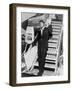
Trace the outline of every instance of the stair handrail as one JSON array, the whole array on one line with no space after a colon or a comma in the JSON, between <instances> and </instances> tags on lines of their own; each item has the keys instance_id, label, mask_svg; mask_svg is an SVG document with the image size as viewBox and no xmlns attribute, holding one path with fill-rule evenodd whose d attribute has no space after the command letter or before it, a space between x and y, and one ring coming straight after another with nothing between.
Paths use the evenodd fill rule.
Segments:
<instances>
[{"instance_id":1,"label":"stair handrail","mask_svg":"<svg viewBox=\"0 0 72 90\"><path fill-rule=\"evenodd\" d=\"M57 68L59 55L60 55L60 48L61 44L60 46L61 43L63 31L62 27L61 26L61 30L58 43L57 48L56 47L57 52L56 65L56 70L55 70L56 72L58 68Z\"/></svg>"}]
</instances>

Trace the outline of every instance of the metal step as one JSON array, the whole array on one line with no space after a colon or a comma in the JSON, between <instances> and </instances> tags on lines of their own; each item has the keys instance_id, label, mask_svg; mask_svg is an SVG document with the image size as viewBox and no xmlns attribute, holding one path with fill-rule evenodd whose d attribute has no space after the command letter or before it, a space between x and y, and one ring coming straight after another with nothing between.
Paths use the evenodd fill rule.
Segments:
<instances>
[{"instance_id":1,"label":"metal step","mask_svg":"<svg viewBox=\"0 0 72 90\"><path fill-rule=\"evenodd\" d=\"M55 66L56 65L52 64L45 63L45 66L43 67L48 68L55 68ZM38 66L38 62L37 63L36 61L35 66Z\"/></svg>"},{"instance_id":2,"label":"metal step","mask_svg":"<svg viewBox=\"0 0 72 90\"><path fill-rule=\"evenodd\" d=\"M52 24L62 24L62 22L60 21L52 21Z\"/></svg>"},{"instance_id":3,"label":"metal step","mask_svg":"<svg viewBox=\"0 0 72 90\"><path fill-rule=\"evenodd\" d=\"M58 40L50 39L49 38L48 42L53 43L58 43Z\"/></svg>"},{"instance_id":4,"label":"metal step","mask_svg":"<svg viewBox=\"0 0 72 90\"><path fill-rule=\"evenodd\" d=\"M53 32L60 32L62 30L60 29L52 29Z\"/></svg>"},{"instance_id":5,"label":"metal step","mask_svg":"<svg viewBox=\"0 0 72 90\"><path fill-rule=\"evenodd\" d=\"M55 35L59 35L61 33L59 32L54 32L53 30L52 34Z\"/></svg>"},{"instance_id":6,"label":"metal step","mask_svg":"<svg viewBox=\"0 0 72 90\"><path fill-rule=\"evenodd\" d=\"M48 68L55 68L55 64L51 64L45 63L45 67Z\"/></svg>"},{"instance_id":7,"label":"metal step","mask_svg":"<svg viewBox=\"0 0 72 90\"><path fill-rule=\"evenodd\" d=\"M52 47L56 48L57 46L57 44L55 43L48 43L48 47Z\"/></svg>"},{"instance_id":8,"label":"metal step","mask_svg":"<svg viewBox=\"0 0 72 90\"><path fill-rule=\"evenodd\" d=\"M56 63L56 60L46 60L45 63Z\"/></svg>"},{"instance_id":9,"label":"metal step","mask_svg":"<svg viewBox=\"0 0 72 90\"><path fill-rule=\"evenodd\" d=\"M52 35L53 38L59 38L60 35Z\"/></svg>"},{"instance_id":10,"label":"metal step","mask_svg":"<svg viewBox=\"0 0 72 90\"><path fill-rule=\"evenodd\" d=\"M53 29L61 29L61 27L56 26L52 26Z\"/></svg>"},{"instance_id":11,"label":"metal step","mask_svg":"<svg viewBox=\"0 0 72 90\"><path fill-rule=\"evenodd\" d=\"M61 28L61 26L59 25L52 25L52 27L57 27Z\"/></svg>"},{"instance_id":12,"label":"metal step","mask_svg":"<svg viewBox=\"0 0 72 90\"><path fill-rule=\"evenodd\" d=\"M57 50L56 49L48 48L47 54L57 54Z\"/></svg>"},{"instance_id":13,"label":"metal step","mask_svg":"<svg viewBox=\"0 0 72 90\"><path fill-rule=\"evenodd\" d=\"M52 25L58 26L62 26L62 24L56 23L52 23Z\"/></svg>"},{"instance_id":14,"label":"metal step","mask_svg":"<svg viewBox=\"0 0 72 90\"><path fill-rule=\"evenodd\" d=\"M53 35L52 38L55 39L59 39L59 35Z\"/></svg>"},{"instance_id":15,"label":"metal step","mask_svg":"<svg viewBox=\"0 0 72 90\"><path fill-rule=\"evenodd\" d=\"M45 59L48 60L53 60L51 61L56 60L56 56L54 55L49 55L47 54Z\"/></svg>"}]
</instances>

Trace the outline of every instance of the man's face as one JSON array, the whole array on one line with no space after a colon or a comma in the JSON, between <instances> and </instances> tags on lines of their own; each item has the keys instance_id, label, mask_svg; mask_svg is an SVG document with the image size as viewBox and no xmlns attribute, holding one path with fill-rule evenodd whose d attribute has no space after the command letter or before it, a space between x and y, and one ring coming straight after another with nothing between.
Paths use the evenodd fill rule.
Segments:
<instances>
[{"instance_id":1,"label":"man's face","mask_svg":"<svg viewBox=\"0 0 72 90\"><path fill-rule=\"evenodd\" d=\"M45 25L44 24L43 22L40 22L40 26L41 28Z\"/></svg>"}]
</instances>

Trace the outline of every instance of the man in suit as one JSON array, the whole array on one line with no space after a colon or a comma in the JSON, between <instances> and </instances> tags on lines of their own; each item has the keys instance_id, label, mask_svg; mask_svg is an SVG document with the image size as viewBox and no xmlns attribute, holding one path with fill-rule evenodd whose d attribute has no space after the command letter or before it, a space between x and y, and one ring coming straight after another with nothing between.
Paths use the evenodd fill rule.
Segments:
<instances>
[{"instance_id":1,"label":"man in suit","mask_svg":"<svg viewBox=\"0 0 72 90\"><path fill-rule=\"evenodd\" d=\"M49 24L46 28L45 23L43 20L41 20L39 21L40 25L40 28L37 32L38 35L35 41L38 41L38 59L39 69L38 76L42 76L42 75L44 71L45 59L48 48L48 41L50 37L51 39L52 33L52 26L50 25Z\"/></svg>"}]
</instances>

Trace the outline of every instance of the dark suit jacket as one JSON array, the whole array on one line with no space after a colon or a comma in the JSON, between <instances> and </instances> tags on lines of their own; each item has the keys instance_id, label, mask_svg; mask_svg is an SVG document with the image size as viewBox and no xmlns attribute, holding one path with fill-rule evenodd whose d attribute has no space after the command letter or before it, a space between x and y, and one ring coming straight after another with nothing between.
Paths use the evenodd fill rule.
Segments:
<instances>
[{"instance_id":1,"label":"dark suit jacket","mask_svg":"<svg viewBox=\"0 0 72 90\"><path fill-rule=\"evenodd\" d=\"M40 28L34 32L37 34L38 34L38 35L34 42L33 41L34 45L38 40L38 48L43 48L47 49L48 47L48 41L50 37L51 39L52 35L52 25L48 25L50 26L44 28L42 36L41 33Z\"/></svg>"}]
</instances>

